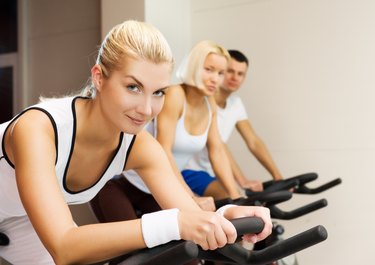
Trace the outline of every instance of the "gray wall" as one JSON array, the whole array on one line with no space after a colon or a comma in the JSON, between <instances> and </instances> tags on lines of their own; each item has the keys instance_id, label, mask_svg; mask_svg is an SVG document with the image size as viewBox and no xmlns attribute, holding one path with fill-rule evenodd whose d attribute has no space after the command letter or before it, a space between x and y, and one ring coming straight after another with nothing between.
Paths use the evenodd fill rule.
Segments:
<instances>
[{"instance_id":1,"label":"gray wall","mask_svg":"<svg viewBox=\"0 0 375 265\"><path fill-rule=\"evenodd\" d=\"M90 69L94 62L97 49L100 44L100 0L67 0L63 1L33 0L19 0L20 43L19 48L19 77L17 91L18 98L17 103L20 109L37 102L40 95L47 96L56 96L68 94L78 90L84 86L90 74ZM71 207L78 224L96 221L87 207L87 205ZM6 264L6 262L0 259L0 264Z\"/></svg>"},{"instance_id":2,"label":"gray wall","mask_svg":"<svg viewBox=\"0 0 375 265\"><path fill-rule=\"evenodd\" d=\"M25 104L27 105L35 103L40 95L49 96L58 96L77 91L84 86L90 74L90 68L95 61L95 57L98 46L100 43L100 4L99 0L84 0L76 1L72 0L62 1L33 0L29 1L21 0L20 3L24 11L22 19L23 21L21 30L22 42L21 47L23 47L21 60L24 70L22 76L24 87L21 88L27 97Z\"/></svg>"},{"instance_id":3,"label":"gray wall","mask_svg":"<svg viewBox=\"0 0 375 265\"><path fill-rule=\"evenodd\" d=\"M264 139L285 177L314 170L319 174L318 185L340 176L343 181L341 185L322 194L311 196L298 195L292 200L284 205L285 209L291 209L321 198L328 199L328 207L295 220L281 222L286 228L285 236L289 236L318 224L325 225L330 236L325 242L298 254L301 264L307 265L324 264L373 264L372 244L375 233L372 228L375 218L373 208L375 180L373 176L375 152L375 125L373 121L375 92L375 30L374 1L366 0L282 0L219 0L192 0L192 43L207 38L217 41L228 48L236 48L245 52L252 62L246 85L239 93L244 101L255 129ZM269 176L249 154L236 133L229 143L237 159L249 177L269 179Z\"/></svg>"},{"instance_id":4,"label":"gray wall","mask_svg":"<svg viewBox=\"0 0 375 265\"><path fill-rule=\"evenodd\" d=\"M375 110L375 78L375 41L374 18L375 2L370 0L314 0L182 0L179 6L172 5L170 0L150 0L145 3L160 7L153 9L153 16L145 16L164 32L173 49L178 52L176 57L180 58L197 42L204 39L211 39L229 48L239 49L249 56L251 63L247 81L239 93L246 105L253 127L266 143L285 177L312 171L319 173L319 178L310 186L315 187L338 177L342 178L343 184L321 194L308 196L295 195L293 199L280 206L287 211L322 198L328 199L328 207L292 221L278 221L286 227L285 238L319 224L324 225L330 234L327 241L297 254L300 264L308 265L323 264L372 264L372 243L375 233L372 228L375 218L372 208L374 179L375 136L375 124L371 118ZM235 133L228 143L237 160L249 178L270 179L269 175L248 152L239 135ZM176 15L181 13L184 6L189 6L177 20ZM181 34L187 22L189 30Z\"/></svg>"},{"instance_id":5,"label":"gray wall","mask_svg":"<svg viewBox=\"0 0 375 265\"><path fill-rule=\"evenodd\" d=\"M329 203L328 207L296 220L281 222L286 228L286 237L319 224L325 225L329 232L328 241L297 254L301 264L372 264L372 239L375 233L372 228L375 218L372 209L374 179L372 175L374 171L373 160L375 156L375 125L371 118L375 110L374 99L375 39L373 10L375 10L375 2L370 0L331 0L327 1L289 0L280 1L272 0L180 0L181 5L177 6L166 0L140 1L102 1L101 5L112 4L101 9L99 1L87 0L73 1L19 0L24 6L23 25L27 25L22 33L23 43L21 52L23 56L21 81L27 104L35 103L39 95L63 94L80 88L86 81L100 41L100 12L106 27L110 27L111 13L102 13L107 8L115 8L115 4L128 8L135 5L135 10L145 3L146 16L143 12L133 14L134 18L145 18L159 27L167 37L179 61L194 43L202 39L212 39L229 48L236 48L245 52L251 60L251 66L245 87L239 92L245 103L254 127L268 145L278 165L286 177L304 172L315 171L319 173L317 185L338 177L343 178L343 184L321 195L307 196L300 195L284 205L285 209L290 209L321 198L326 198ZM246 151L237 133L231 139L230 144L242 168L252 177L269 179L268 175ZM84 206L73 209L79 223L94 221ZM157 6L150 15L147 4ZM121 21L129 17L115 17ZM182 34L180 29L191 29ZM176 23L176 14L182 14Z\"/></svg>"}]
</instances>

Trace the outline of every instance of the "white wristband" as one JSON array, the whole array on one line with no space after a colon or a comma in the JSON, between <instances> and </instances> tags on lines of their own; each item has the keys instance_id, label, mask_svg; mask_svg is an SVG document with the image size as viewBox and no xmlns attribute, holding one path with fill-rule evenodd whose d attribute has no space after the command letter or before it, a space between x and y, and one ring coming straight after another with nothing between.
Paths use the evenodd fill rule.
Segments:
<instances>
[{"instance_id":1,"label":"white wristband","mask_svg":"<svg viewBox=\"0 0 375 265\"><path fill-rule=\"evenodd\" d=\"M179 209L170 209L168 210L164 210L147 214L144 214L141 218L141 224L142 228L143 238L147 247L149 248L166 243L173 240L179 240L181 239L179 231L178 218Z\"/></svg>"},{"instance_id":2,"label":"white wristband","mask_svg":"<svg viewBox=\"0 0 375 265\"><path fill-rule=\"evenodd\" d=\"M220 214L222 216L224 216L225 211L229 208L235 207L237 205L232 204L229 204L225 205L216 210L216 212Z\"/></svg>"}]
</instances>

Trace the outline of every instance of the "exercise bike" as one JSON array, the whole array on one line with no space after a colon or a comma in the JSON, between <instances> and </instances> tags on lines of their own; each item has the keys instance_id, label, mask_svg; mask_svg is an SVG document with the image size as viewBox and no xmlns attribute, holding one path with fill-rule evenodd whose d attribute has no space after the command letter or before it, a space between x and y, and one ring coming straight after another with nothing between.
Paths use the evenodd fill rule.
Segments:
<instances>
[{"instance_id":1,"label":"exercise bike","mask_svg":"<svg viewBox=\"0 0 375 265\"><path fill-rule=\"evenodd\" d=\"M294 236L269 246L261 250L255 250L251 251L241 246L239 243L229 244L213 251L208 251L202 250L199 246L192 242L183 240L170 242L166 244L149 249L144 249L133 253L123 260L120 265L172 265L183 264L195 259L201 259L207 261L222 262L228 264L259 265L269 264L274 261L278 260L326 240L328 235L326 230L323 226L319 225ZM245 217L232 220L231 221L236 229L239 237L245 234L257 233L262 231L264 225L262 219L255 217Z\"/></svg>"},{"instance_id":2,"label":"exercise bike","mask_svg":"<svg viewBox=\"0 0 375 265\"><path fill-rule=\"evenodd\" d=\"M280 235L284 233L284 228L280 225L274 223L272 235L266 239L268 241L259 248L255 248L251 251L237 244L225 247L229 251L224 254L222 249L214 251L204 251L193 243L188 241L171 242L162 246L151 249L143 250L113 259L109 264L119 264L123 265L136 264L183 264L195 259L199 259L207 261L222 262L229 264L268 264L275 261L280 262L288 257L293 257L296 252L310 246L309 244L316 241L309 240L322 232L325 229L319 226L304 232L292 238L280 240ZM284 183L280 182L269 186L268 190L245 198L240 198L233 200L229 198L215 202L217 208L227 204L246 205L259 205L268 207L273 218L288 220L296 218L327 206L327 201L322 199L291 211L283 211L276 204L292 199L293 193L289 190L299 184L297 177ZM246 230L247 233L255 232L252 230ZM304 177L305 183L307 182L306 177Z\"/></svg>"},{"instance_id":3,"label":"exercise bike","mask_svg":"<svg viewBox=\"0 0 375 265\"><path fill-rule=\"evenodd\" d=\"M276 194L281 191L289 190L296 194L317 194L325 191L333 187L342 183L342 179L337 178L322 185L314 188L310 188L306 184L318 179L318 173L305 173L297 176L278 181L270 180L272 181L263 182L264 191L260 193L254 192L247 190L246 195L253 198L265 196L270 193L275 192ZM329 203L324 199L322 199L290 212L284 212L276 206L265 203L264 206L268 207L270 210L272 218L283 220L288 220L296 218L308 213L324 207ZM282 235L284 232L284 228L275 222L272 233L269 237L262 241L255 244L254 249L256 250L263 249L280 241L283 240ZM299 265L295 255L291 255L280 260L278 260L276 264L281 265ZM288 200L286 196L284 200Z\"/></svg>"}]
</instances>

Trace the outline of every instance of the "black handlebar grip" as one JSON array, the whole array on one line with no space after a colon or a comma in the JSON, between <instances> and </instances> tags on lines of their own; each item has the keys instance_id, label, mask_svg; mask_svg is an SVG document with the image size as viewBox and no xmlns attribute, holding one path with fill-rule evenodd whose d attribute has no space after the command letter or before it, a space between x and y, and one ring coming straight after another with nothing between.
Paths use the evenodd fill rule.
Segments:
<instances>
[{"instance_id":1,"label":"black handlebar grip","mask_svg":"<svg viewBox=\"0 0 375 265\"><path fill-rule=\"evenodd\" d=\"M199 251L198 247L194 242L190 241L184 241L173 241L166 244L162 245L149 249L144 249L134 254L125 260L120 263L126 265L135 265L133 264L142 265L156 265L177 264L181 264L186 263L194 259L198 256Z\"/></svg>"},{"instance_id":2,"label":"black handlebar grip","mask_svg":"<svg viewBox=\"0 0 375 265\"><path fill-rule=\"evenodd\" d=\"M342 183L341 177L333 180L318 187L314 188L309 188L303 185L299 186L295 191L295 193L304 194L315 194L320 193L329 189L333 187Z\"/></svg>"},{"instance_id":3,"label":"black handlebar grip","mask_svg":"<svg viewBox=\"0 0 375 265\"><path fill-rule=\"evenodd\" d=\"M302 185L309 182L316 180L318 178L318 174L314 172L310 172L312 173L307 173L301 174L291 178L292 179L297 179L299 183L299 185Z\"/></svg>"},{"instance_id":4,"label":"black handlebar grip","mask_svg":"<svg viewBox=\"0 0 375 265\"><path fill-rule=\"evenodd\" d=\"M328 235L327 230L323 226L319 225L287 239L278 242L262 250L254 251L250 254L246 263L245 264L257 265L266 264L273 262L280 259L312 246L323 241L327 239Z\"/></svg>"},{"instance_id":5,"label":"black handlebar grip","mask_svg":"<svg viewBox=\"0 0 375 265\"><path fill-rule=\"evenodd\" d=\"M224 198L226 199L217 200L213 203L215 203L216 210L217 209L223 206L228 204L232 204L233 202L234 201L230 198Z\"/></svg>"},{"instance_id":6,"label":"black handlebar grip","mask_svg":"<svg viewBox=\"0 0 375 265\"><path fill-rule=\"evenodd\" d=\"M242 217L244 218L239 218L231 220L232 224L235 226L238 235L251 234L256 234L261 232L264 227L264 223L262 219L258 217ZM244 256L247 257L247 250L240 246L236 244L229 244L221 248L217 249L217 251L225 256L234 260L235 262L238 257L242 261Z\"/></svg>"},{"instance_id":7,"label":"black handlebar grip","mask_svg":"<svg viewBox=\"0 0 375 265\"><path fill-rule=\"evenodd\" d=\"M284 220L289 220L294 219L322 208L327 206L328 204L327 200L325 199L321 199L319 200L311 203L288 212L284 211L283 211L276 206L272 205L268 206L270 210L271 216L273 218Z\"/></svg>"},{"instance_id":8,"label":"black handlebar grip","mask_svg":"<svg viewBox=\"0 0 375 265\"><path fill-rule=\"evenodd\" d=\"M4 246L9 245L10 240L9 240L8 236L3 233L0 232L0 246Z\"/></svg>"},{"instance_id":9,"label":"black handlebar grip","mask_svg":"<svg viewBox=\"0 0 375 265\"><path fill-rule=\"evenodd\" d=\"M232 223L236 229L238 235L251 234L256 234L261 232L264 228L264 223L262 219L258 217L242 217L244 218L239 218L231 220Z\"/></svg>"}]
</instances>

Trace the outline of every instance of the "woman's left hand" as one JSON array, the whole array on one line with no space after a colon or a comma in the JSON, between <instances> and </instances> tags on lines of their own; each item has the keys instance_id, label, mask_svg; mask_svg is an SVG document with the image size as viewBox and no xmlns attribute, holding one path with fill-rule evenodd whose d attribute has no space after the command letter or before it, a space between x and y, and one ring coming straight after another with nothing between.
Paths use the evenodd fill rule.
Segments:
<instances>
[{"instance_id":1,"label":"woman's left hand","mask_svg":"<svg viewBox=\"0 0 375 265\"><path fill-rule=\"evenodd\" d=\"M250 242L255 243L264 239L269 236L272 232L272 223L269 209L265 207L257 206L234 206L226 209L224 213L224 217L230 220L243 217L258 217L262 219L264 223L264 228L261 233L257 234L245 235L243 239Z\"/></svg>"}]
</instances>

